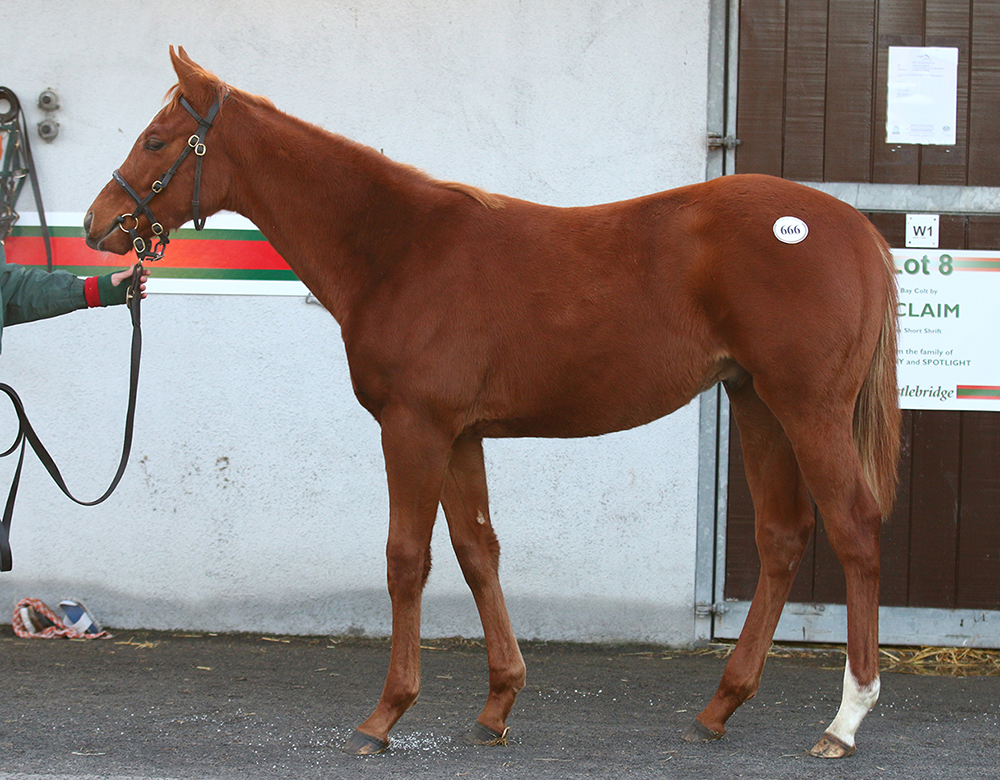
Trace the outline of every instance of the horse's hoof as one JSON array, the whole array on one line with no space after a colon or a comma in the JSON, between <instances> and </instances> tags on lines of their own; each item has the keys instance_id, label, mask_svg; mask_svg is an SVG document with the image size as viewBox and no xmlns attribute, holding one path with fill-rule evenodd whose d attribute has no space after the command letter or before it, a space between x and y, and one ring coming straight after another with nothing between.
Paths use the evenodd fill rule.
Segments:
<instances>
[{"instance_id":1,"label":"horse's hoof","mask_svg":"<svg viewBox=\"0 0 1000 780\"><path fill-rule=\"evenodd\" d=\"M702 724L699 720L695 719L682 736L682 739L689 742L706 742L718 740L725 735L725 731L718 732L713 730Z\"/></svg>"},{"instance_id":2,"label":"horse's hoof","mask_svg":"<svg viewBox=\"0 0 1000 780\"><path fill-rule=\"evenodd\" d=\"M507 738L510 730L508 726L502 732L498 732L490 728L485 726L477 721L472 728L465 736L465 740L471 744L483 746L492 746L499 745L508 746L509 743Z\"/></svg>"},{"instance_id":3,"label":"horse's hoof","mask_svg":"<svg viewBox=\"0 0 1000 780\"><path fill-rule=\"evenodd\" d=\"M354 755L371 755L380 753L388 748L388 742L356 730L342 748L343 752Z\"/></svg>"},{"instance_id":4,"label":"horse's hoof","mask_svg":"<svg viewBox=\"0 0 1000 780\"><path fill-rule=\"evenodd\" d=\"M855 746L848 745L837 737L826 732L821 739L810 751L810 755L821 758L845 758L855 754Z\"/></svg>"}]
</instances>

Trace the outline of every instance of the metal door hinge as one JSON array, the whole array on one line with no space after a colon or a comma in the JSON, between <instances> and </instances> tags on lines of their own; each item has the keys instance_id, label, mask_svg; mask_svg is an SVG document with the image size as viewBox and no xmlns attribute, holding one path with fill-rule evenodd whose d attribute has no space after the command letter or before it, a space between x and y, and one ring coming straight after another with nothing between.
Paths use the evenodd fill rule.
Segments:
<instances>
[{"instance_id":1,"label":"metal door hinge","mask_svg":"<svg viewBox=\"0 0 1000 780\"><path fill-rule=\"evenodd\" d=\"M743 142L733 135L728 135L724 136L718 133L708 133L708 149L724 148L728 150L733 150Z\"/></svg>"}]
</instances>

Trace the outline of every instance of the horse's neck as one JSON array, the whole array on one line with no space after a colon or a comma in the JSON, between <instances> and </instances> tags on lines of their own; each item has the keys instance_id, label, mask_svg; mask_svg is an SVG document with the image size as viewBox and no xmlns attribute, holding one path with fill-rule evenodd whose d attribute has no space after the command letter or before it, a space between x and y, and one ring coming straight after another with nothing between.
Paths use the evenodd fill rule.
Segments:
<instances>
[{"instance_id":1,"label":"horse's neck","mask_svg":"<svg viewBox=\"0 0 1000 780\"><path fill-rule=\"evenodd\" d=\"M416 194L408 190L420 188L419 178L407 174L406 169L357 144L272 110L256 112L241 125L241 134L248 142L234 144L230 152L235 171L229 208L249 217L294 271L340 323L344 321L360 293L369 286L373 276L385 271L382 265L394 247L405 245L405 233L417 206Z\"/></svg>"}]
</instances>

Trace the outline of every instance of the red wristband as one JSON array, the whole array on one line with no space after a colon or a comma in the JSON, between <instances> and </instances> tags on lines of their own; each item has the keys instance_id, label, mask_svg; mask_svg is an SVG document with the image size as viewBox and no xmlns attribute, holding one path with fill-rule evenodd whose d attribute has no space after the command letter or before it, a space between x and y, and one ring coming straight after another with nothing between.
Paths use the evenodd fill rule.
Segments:
<instances>
[{"instance_id":1,"label":"red wristband","mask_svg":"<svg viewBox=\"0 0 1000 780\"><path fill-rule=\"evenodd\" d=\"M98 286L98 276L90 277L85 280L85 294L86 302L88 307L99 307L101 303Z\"/></svg>"}]
</instances>

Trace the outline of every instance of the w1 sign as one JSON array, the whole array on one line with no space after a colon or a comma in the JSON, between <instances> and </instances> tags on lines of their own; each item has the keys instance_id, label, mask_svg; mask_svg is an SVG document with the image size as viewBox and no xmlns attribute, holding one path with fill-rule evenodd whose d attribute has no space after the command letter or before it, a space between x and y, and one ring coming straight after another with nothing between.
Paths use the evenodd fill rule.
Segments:
<instances>
[{"instance_id":1,"label":"w1 sign","mask_svg":"<svg viewBox=\"0 0 1000 780\"><path fill-rule=\"evenodd\" d=\"M907 409L930 409L1000 411L1000 286L1000 252L893 249L899 292L898 384L900 407Z\"/></svg>"}]
</instances>

